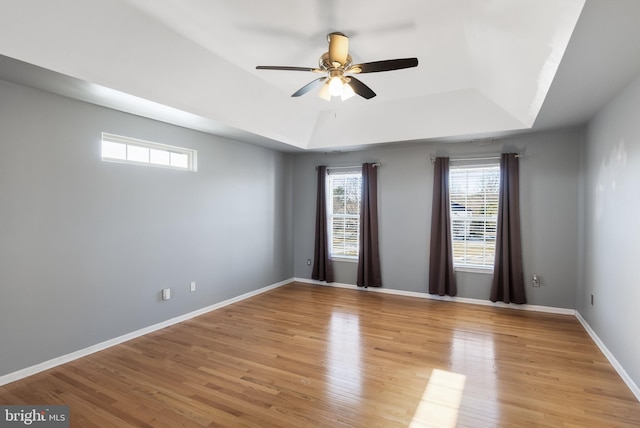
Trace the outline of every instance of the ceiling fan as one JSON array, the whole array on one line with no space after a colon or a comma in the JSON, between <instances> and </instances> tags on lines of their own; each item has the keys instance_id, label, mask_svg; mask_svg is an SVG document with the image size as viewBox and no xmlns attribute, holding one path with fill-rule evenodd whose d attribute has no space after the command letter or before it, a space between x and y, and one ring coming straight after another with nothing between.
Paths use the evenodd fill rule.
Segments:
<instances>
[{"instance_id":1,"label":"ceiling fan","mask_svg":"<svg viewBox=\"0 0 640 428\"><path fill-rule=\"evenodd\" d=\"M407 58L377 61L358 64L352 64L352 59L348 51L349 38L341 32L333 32L327 35L329 49L319 58L319 68L283 66L257 66L256 69L263 70L308 71L326 75L314 80L293 93L291 97L298 97L316 88L321 86L319 96L329 101L332 96L340 96L344 101L356 94L368 99L375 97L376 93L352 74L357 74L389 71L414 67L418 65L418 58Z\"/></svg>"}]
</instances>

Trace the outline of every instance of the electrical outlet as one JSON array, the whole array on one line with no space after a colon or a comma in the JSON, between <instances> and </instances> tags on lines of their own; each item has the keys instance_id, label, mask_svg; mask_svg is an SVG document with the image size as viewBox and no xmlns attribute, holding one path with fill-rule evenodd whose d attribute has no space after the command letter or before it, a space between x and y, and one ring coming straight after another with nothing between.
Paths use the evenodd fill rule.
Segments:
<instances>
[{"instance_id":1,"label":"electrical outlet","mask_svg":"<svg viewBox=\"0 0 640 428\"><path fill-rule=\"evenodd\" d=\"M541 279L539 275L538 274L534 274L532 278L532 283L533 287L540 287L541 285Z\"/></svg>"},{"instance_id":2,"label":"electrical outlet","mask_svg":"<svg viewBox=\"0 0 640 428\"><path fill-rule=\"evenodd\" d=\"M196 282L194 281L190 283L190 290L191 292L195 292L196 290Z\"/></svg>"},{"instance_id":3,"label":"electrical outlet","mask_svg":"<svg viewBox=\"0 0 640 428\"><path fill-rule=\"evenodd\" d=\"M311 259L307 259L307 265L310 266L311 264Z\"/></svg>"},{"instance_id":4,"label":"electrical outlet","mask_svg":"<svg viewBox=\"0 0 640 428\"><path fill-rule=\"evenodd\" d=\"M162 290L162 300L169 300L171 297L170 288L167 288Z\"/></svg>"}]
</instances>

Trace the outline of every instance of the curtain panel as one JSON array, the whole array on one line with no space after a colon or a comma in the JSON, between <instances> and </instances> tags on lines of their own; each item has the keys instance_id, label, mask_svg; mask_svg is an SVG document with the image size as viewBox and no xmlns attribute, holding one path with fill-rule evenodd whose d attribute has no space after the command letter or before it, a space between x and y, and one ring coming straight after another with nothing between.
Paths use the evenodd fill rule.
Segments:
<instances>
[{"instance_id":1,"label":"curtain panel","mask_svg":"<svg viewBox=\"0 0 640 428\"><path fill-rule=\"evenodd\" d=\"M436 157L434 164L434 175L430 246L429 265L429 294L456 296L457 292L457 285L453 265L453 255L450 208L449 183L449 157Z\"/></svg>"},{"instance_id":2,"label":"curtain panel","mask_svg":"<svg viewBox=\"0 0 640 428\"><path fill-rule=\"evenodd\" d=\"M330 250L328 230L326 194L326 184L327 166L318 166L317 171L317 191L316 214L315 240L314 255L314 261L311 279L329 282L333 282L333 272L332 263L330 257Z\"/></svg>"},{"instance_id":3,"label":"curtain panel","mask_svg":"<svg viewBox=\"0 0 640 428\"><path fill-rule=\"evenodd\" d=\"M382 287L379 248L377 202L377 171L373 163L364 163L362 166L362 187L361 196L359 250L357 280L357 286L362 287Z\"/></svg>"},{"instance_id":4,"label":"curtain panel","mask_svg":"<svg viewBox=\"0 0 640 428\"><path fill-rule=\"evenodd\" d=\"M491 301L495 302L499 300L508 303L515 303L522 304L526 303L522 256L522 249L520 223L519 194L519 163L516 153L501 154L500 169L500 183L494 272L490 297Z\"/></svg>"}]
</instances>

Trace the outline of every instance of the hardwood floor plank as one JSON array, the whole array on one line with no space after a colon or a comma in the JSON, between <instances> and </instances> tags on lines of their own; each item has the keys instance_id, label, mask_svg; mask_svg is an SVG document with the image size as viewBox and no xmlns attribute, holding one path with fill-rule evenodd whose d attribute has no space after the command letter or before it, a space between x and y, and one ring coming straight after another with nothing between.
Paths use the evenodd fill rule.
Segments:
<instances>
[{"instance_id":1,"label":"hardwood floor plank","mask_svg":"<svg viewBox=\"0 0 640 428\"><path fill-rule=\"evenodd\" d=\"M535 427L640 426L640 405L575 317L469 305L294 283L262 294L16 382L0 387L0 404L69 404L72 426L83 427L383 427Z\"/></svg>"}]
</instances>

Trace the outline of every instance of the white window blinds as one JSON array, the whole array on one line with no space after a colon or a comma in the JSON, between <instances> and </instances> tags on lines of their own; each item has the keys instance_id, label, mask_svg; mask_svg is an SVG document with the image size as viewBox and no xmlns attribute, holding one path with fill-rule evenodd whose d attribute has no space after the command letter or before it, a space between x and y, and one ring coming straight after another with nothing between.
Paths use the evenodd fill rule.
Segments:
<instances>
[{"instance_id":1,"label":"white window blinds","mask_svg":"<svg viewBox=\"0 0 640 428\"><path fill-rule=\"evenodd\" d=\"M362 175L360 170L349 170L337 169L328 171L328 190L327 195L329 200L327 201L329 229L331 250L331 257L356 259L359 254L359 228Z\"/></svg>"},{"instance_id":2,"label":"white window blinds","mask_svg":"<svg viewBox=\"0 0 640 428\"><path fill-rule=\"evenodd\" d=\"M497 221L500 172L499 165L485 165L481 166L450 166L450 206L453 248L454 268L464 268L492 269L494 264Z\"/></svg>"}]
</instances>

